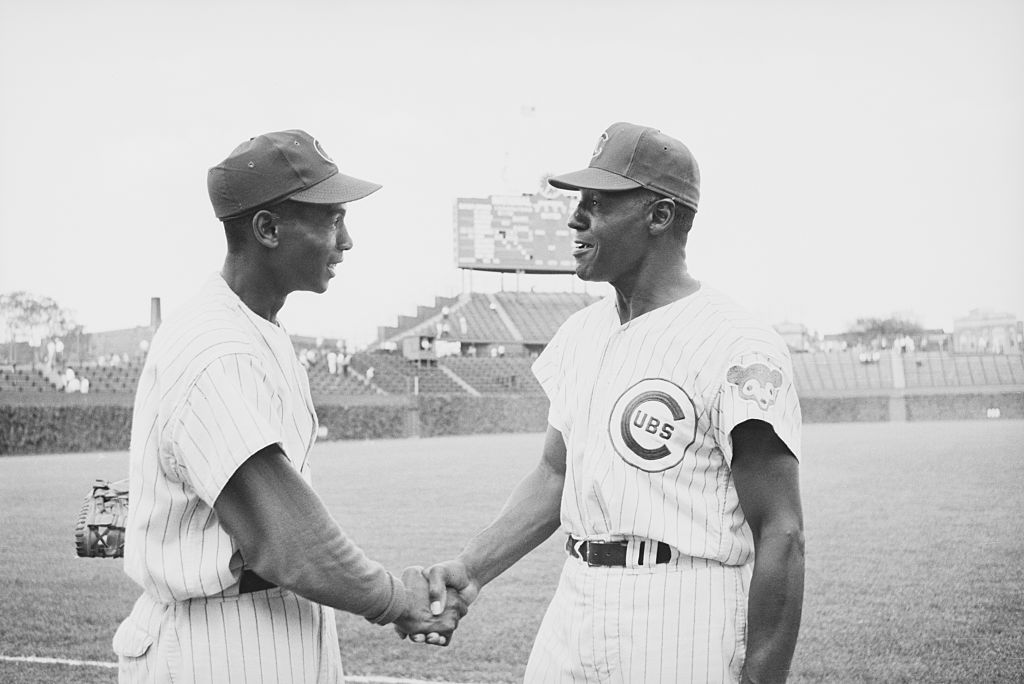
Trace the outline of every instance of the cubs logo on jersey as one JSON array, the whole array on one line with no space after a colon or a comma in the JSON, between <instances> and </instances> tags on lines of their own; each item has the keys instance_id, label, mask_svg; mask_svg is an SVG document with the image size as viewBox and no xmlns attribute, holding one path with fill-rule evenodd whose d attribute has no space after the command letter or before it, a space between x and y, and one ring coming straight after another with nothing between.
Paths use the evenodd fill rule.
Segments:
<instances>
[{"instance_id":1,"label":"cubs logo on jersey","mask_svg":"<svg viewBox=\"0 0 1024 684\"><path fill-rule=\"evenodd\" d=\"M618 455L629 464L648 472L659 472L670 469L682 462L686 452L695 442L697 426L694 402L682 388L669 381L659 378L646 378L630 387L616 401L609 417L608 428L610 439Z\"/></svg>"},{"instance_id":2,"label":"cubs logo on jersey","mask_svg":"<svg viewBox=\"0 0 1024 684\"><path fill-rule=\"evenodd\" d=\"M761 363L755 363L745 366L736 365L729 368L726 381L739 387L739 394L741 398L757 403L763 411L774 405L783 381L783 376L780 370Z\"/></svg>"}]
</instances>

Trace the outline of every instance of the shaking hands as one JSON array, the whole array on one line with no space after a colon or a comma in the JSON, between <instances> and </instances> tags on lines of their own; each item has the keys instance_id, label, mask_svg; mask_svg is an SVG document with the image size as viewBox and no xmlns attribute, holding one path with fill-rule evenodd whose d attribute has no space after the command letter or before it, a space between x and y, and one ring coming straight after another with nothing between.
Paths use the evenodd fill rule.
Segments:
<instances>
[{"instance_id":1,"label":"shaking hands","mask_svg":"<svg viewBox=\"0 0 1024 684\"><path fill-rule=\"evenodd\" d=\"M471 578L464 564L456 559L437 564L425 570L419 566L412 566L403 571L402 580L409 594L408 609L395 623L395 629L401 638L409 637L412 642L441 646L447 646L451 641L452 635L462 617L466 615L469 605L476 599L480 589L479 584Z\"/></svg>"}]
</instances>

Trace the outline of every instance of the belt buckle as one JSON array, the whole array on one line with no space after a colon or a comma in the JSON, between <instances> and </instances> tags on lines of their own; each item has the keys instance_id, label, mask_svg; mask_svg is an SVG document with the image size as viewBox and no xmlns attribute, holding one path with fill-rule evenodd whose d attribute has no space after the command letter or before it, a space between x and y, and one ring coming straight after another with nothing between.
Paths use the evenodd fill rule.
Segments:
<instances>
[{"instance_id":1,"label":"belt buckle","mask_svg":"<svg viewBox=\"0 0 1024 684\"><path fill-rule=\"evenodd\" d=\"M587 565L595 568L595 564L591 561L590 553L591 547L587 540L583 539L577 539L569 534L567 541L567 550L569 550L571 555L574 555Z\"/></svg>"},{"instance_id":2,"label":"belt buckle","mask_svg":"<svg viewBox=\"0 0 1024 684\"><path fill-rule=\"evenodd\" d=\"M593 567L590 556L591 547L587 540L575 540L574 548L579 558L586 564L591 567Z\"/></svg>"}]
</instances>

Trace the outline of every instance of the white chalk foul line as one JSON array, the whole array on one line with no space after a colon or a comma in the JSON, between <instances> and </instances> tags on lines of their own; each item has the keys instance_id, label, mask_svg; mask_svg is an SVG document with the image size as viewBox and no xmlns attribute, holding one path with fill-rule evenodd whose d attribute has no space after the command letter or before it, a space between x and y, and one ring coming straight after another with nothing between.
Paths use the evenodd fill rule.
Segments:
<instances>
[{"instance_id":1,"label":"white chalk foul line","mask_svg":"<svg viewBox=\"0 0 1024 684\"><path fill-rule=\"evenodd\" d=\"M345 680L346 684L350 683L359 684L473 684L471 683L460 683L437 680L424 680L405 678L398 678L382 676L360 676L346 675Z\"/></svg>"},{"instance_id":2,"label":"white chalk foul line","mask_svg":"<svg viewBox=\"0 0 1024 684\"><path fill-rule=\"evenodd\" d=\"M53 664L71 666L88 666L115 669L119 666L116 662L102 661L93 661L30 656L12 656L0 655L0 661L20 662L38 664ZM358 684L473 684L471 683L461 683L436 680L424 680L408 678L401 678L382 676L365 676L345 675L345 683Z\"/></svg>"},{"instance_id":3,"label":"white chalk foul line","mask_svg":"<svg viewBox=\"0 0 1024 684\"><path fill-rule=\"evenodd\" d=\"M55 664L73 666L89 666L115 669L119 666L116 662L100 661L91 661L30 656L12 656L0 655L0 660L6 661L31 663L40 664Z\"/></svg>"}]
</instances>

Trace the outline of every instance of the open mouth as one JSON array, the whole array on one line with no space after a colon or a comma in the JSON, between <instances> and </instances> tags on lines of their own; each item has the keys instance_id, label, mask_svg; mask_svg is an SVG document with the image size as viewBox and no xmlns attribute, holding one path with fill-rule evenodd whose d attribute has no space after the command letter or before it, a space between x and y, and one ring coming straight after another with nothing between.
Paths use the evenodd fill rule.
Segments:
<instances>
[{"instance_id":1,"label":"open mouth","mask_svg":"<svg viewBox=\"0 0 1024 684\"><path fill-rule=\"evenodd\" d=\"M574 244L573 255L577 256L591 250L594 246L593 244L581 241L575 241Z\"/></svg>"},{"instance_id":2,"label":"open mouth","mask_svg":"<svg viewBox=\"0 0 1024 684\"><path fill-rule=\"evenodd\" d=\"M327 269L330 275L335 276L337 267L340 262L334 262L327 265Z\"/></svg>"}]
</instances>

